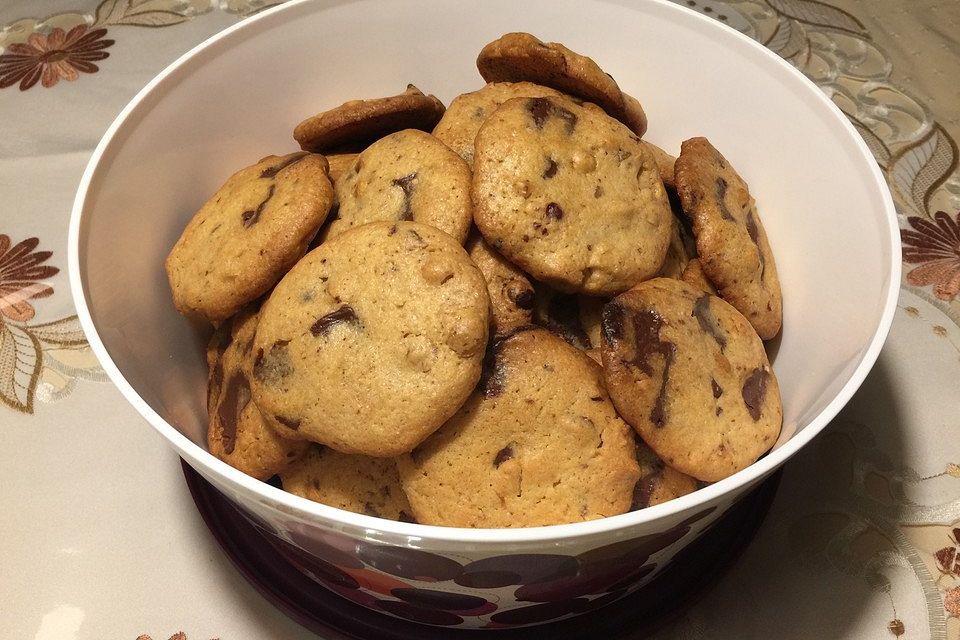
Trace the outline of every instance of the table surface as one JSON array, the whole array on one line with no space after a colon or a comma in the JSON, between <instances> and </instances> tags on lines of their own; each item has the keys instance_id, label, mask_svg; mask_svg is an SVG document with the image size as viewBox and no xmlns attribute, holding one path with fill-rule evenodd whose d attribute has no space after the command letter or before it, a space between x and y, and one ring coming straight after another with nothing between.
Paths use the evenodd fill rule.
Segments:
<instances>
[{"instance_id":1,"label":"table surface","mask_svg":"<svg viewBox=\"0 0 960 640\"><path fill-rule=\"evenodd\" d=\"M5 0L0 7L0 194L0 538L0 634L3 638L200 640L240 638L304 639L316 637L283 616L241 578L215 544L191 501L175 455L111 386L88 348L74 315L66 272L66 230L75 189L95 145L117 113L149 79L191 46L276 0ZM960 184L957 144L960 134L960 5L956 0L681 0L685 4L750 35L789 60L832 96L863 134L889 180L900 215L904 261L901 295L889 339L861 390L823 434L788 464L770 514L745 555L684 617L658 634L657 638L960 638L960 493Z\"/></svg>"}]
</instances>

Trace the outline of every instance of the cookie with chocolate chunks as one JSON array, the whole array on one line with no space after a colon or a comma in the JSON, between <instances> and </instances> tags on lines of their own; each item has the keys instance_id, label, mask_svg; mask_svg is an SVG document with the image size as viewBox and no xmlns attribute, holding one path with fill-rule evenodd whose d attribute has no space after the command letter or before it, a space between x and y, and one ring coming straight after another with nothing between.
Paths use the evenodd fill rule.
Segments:
<instances>
[{"instance_id":1,"label":"cookie with chocolate chunks","mask_svg":"<svg viewBox=\"0 0 960 640\"><path fill-rule=\"evenodd\" d=\"M470 199L471 172L465 161L439 140L428 133L412 129L408 129L384 137L361 152L350 168L340 176L335 185L337 199L339 206L337 218L330 223L326 239L334 238L348 229L377 220L412 220L433 226L449 234L462 243L465 239L472 223L472 207Z\"/></svg>"},{"instance_id":2,"label":"cookie with chocolate chunks","mask_svg":"<svg viewBox=\"0 0 960 640\"><path fill-rule=\"evenodd\" d=\"M524 527L576 522L624 513L629 509L639 473L631 428L618 417L604 389L599 366L581 352L544 329L529 328L494 342L483 381L457 414L412 452L397 459L401 482L419 523L466 527Z\"/></svg>"},{"instance_id":3,"label":"cookie with chocolate chunks","mask_svg":"<svg viewBox=\"0 0 960 640\"><path fill-rule=\"evenodd\" d=\"M320 153L361 149L386 135L406 129L432 130L444 113L444 105L434 95L425 95L411 83L404 92L398 95L364 100L351 100L339 106L307 118L297 125L294 131L294 137L302 149Z\"/></svg>"},{"instance_id":4,"label":"cookie with chocolate chunks","mask_svg":"<svg viewBox=\"0 0 960 640\"><path fill-rule=\"evenodd\" d=\"M646 117L641 105L636 99L623 93L614 78L606 73L590 58L577 53L557 42L545 43L529 33L516 32L506 34L485 46L478 55L477 68L486 82L519 82L526 81L553 88L576 97L596 104L613 117L627 125L636 135L641 136L645 133L647 125Z\"/></svg>"},{"instance_id":5,"label":"cookie with chocolate chunks","mask_svg":"<svg viewBox=\"0 0 960 640\"><path fill-rule=\"evenodd\" d=\"M566 98L512 98L501 105L482 126L476 138L472 195L476 224L491 246L536 279L564 292L600 296L617 294L656 274L663 262L669 240L672 213L654 162L633 133L592 104L578 104Z\"/></svg>"},{"instance_id":6,"label":"cookie with chocolate chunks","mask_svg":"<svg viewBox=\"0 0 960 640\"><path fill-rule=\"evenodd\" d=\"M617 297L604 307L602 359L605 383L618 412L668 466L703 481L718 481L748 466L774 445L780 431L782 416L779 388L762 343L747 319L728 303L678 280L656 277Z\"/></svg>"},{"instance_id":7,"label":"cookie with chocolate chunks","mask_svg":"<svg viewBox=\"0 0 960 640\"><path fill-rule=\"evenodd\" d=\"M771 339L779 332L782 322L782 295L774 258L754 200L745 182L716 148L704 137L684 141L675 168L677 189L684 210L691 219L699 257L704 272L722 297L747 317L763 340Z\"/></svg>"},{"instance_id":8,"label":"cookie with chocolate chunks","mask_svg":"<svg viewBox=\"0 0 960 640\"><path fill-rule=\"evenodd\" d=\"M289 466L280 476L283 489L291 493L332 507L386 519L413 522L412 511L401 487L394 459L344 454L320 445L314 445L304 456Z\"/></svg>"},{"instance_id":9,"label":"cookie with chocolate chunks","mask_svg":"<svg viewBox=\"0 0 960 640\"><path fill-rule=\"evenodd\" d=\"M479 380L488 335L489 301L483 276L454 238L430 226L415 222L373 222L349 230L311 251L281 281L264 304L253 348L252 395L266 420L297 429L304 437L344 453L389 457L411 450L457 411Z\"/></svg>"},{"instance_id":10,"label":"cookie with chocolate chunks","mask_svg":"<svg viewBox=\"0 0 960 640\"><path fill-rule=\"evenodd\" d=\"M328 215L334 197L333 188L327 174L328 164L323 156L300 152L284 156L269 156L231 176L192 218L168 255L165 265L176 308L183 314L216 322L222 321L269 290L306 251L309 244Z\"/></svg>"},{"instance_id":11,"label":"cookie with chocolate chunks","mask_svg":"<svg viewBox=\"0 0 960 640\"><path fill-rule=\"evenodd\" d=\"M523 272L488 246L479 233L474 232L468 241L466 247L470 257L480 270L486 281L491 304L492 335L502 336L517 328L530 324L534 302L534 290Z\"/></svg>"},{"instance_id":12,"label":"cookie with chocolate chunks","mask_svg":"<svg viewBox=\"0 0 960 640\"><path fill-rule=\"evenodd\" d=\"M506 100L517 97L533 97L562 96L562 92L529 82L495 82L486 85L479 90L459 95L452 101L433 131L433 135L446 144L472 166L474 154L474 144L477 132L489 116Z\"/></svg>"},{"instance_id":13,"label":"cookie with chocolate chunks","mask_svg":"<svg viewBox=\"0 0 960 640\"><path fill-rule=\"evenodd\" d=\"M258 309L254 306L249 306L218 327L208 344L207 355L209 375L208 398L208 449L213 455L235 468L259 480L265 480L282 471L307 450L309 443L302 439L288 439L267 425L251 398L250 383L252 358L250 354L258 320Z\"/></svg>"}]
</instances>

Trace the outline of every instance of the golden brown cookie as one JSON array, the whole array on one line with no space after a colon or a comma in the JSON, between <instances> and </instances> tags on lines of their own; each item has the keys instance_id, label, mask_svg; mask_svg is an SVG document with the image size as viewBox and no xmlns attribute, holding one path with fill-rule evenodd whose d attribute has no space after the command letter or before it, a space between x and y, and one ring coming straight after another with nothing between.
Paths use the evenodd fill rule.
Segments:
<instances>
[{"instance_id":1,"label":"golden brown cookie","mask_svg":"<svg viewBox=\"0 0 960 640\"><path fill-rule=\"evenodd\" d=\"M448 234L418 222L375 222L351 229L310 252L279 283L263 306L254 344L252 395L267 421L294 428L306 438L344 452L388 458L410 450L456 412L478 382L488 334L489 302L485 280L462 247Z\"/></svg>"},{"instance_id":2,"label":"golden brown cookie","mask_svg":"<svg viewBox=\"0 0 960 640\"><path fill-rule=\"evenodd\" d=\"M655 162L662 181L666 187L671 189L675 188L675 166L676 158L671 155L659 147L645 140L640 142L647 150Z\"/></svg>"},{"instance_id":3,"label":"golden brown cookie","mask_svg":"<svg viewBox=\"0 0 960 640\"><path fill-rule=\"evenodd\" d=\"M577 104L565 98L514 98L502 104L481 127L476 139L473 183L474 221L490 245L535 278L565 292L599 296L616 294L657 273L666 253L672 221L668 200L654 163L634 134L590 103Z\"/></svg>"},{"instance_id":4,"label":"golden brown cookie","mask_svg":"<svg viewBox=\"0 0 960 640\"><path fill-rule=\"evenodd\" d=\"M405 129L432 130L443 114L444 106L434 95L425 95L413 85L408 85L404 93L394 96L364 100L351 100L333 109L319 113L304 120L295 128L294 137L302 149L322 153L331 152L346 148L364 147L385 135Z\"/></svg>"},{"instance_id":5,"label":"golden brown cookie","mask_svg":"<svg viewBox=\"0 0 960 640\"><path fill-rule=\"evenodd\" d=\"M329 165L329 176L332 182L336 185L336 181L343 175L353 168L359 153L334 153L325 155Z\"/></svg>"},{"instance_id":6,"label":"golden brown cookie","mask_svg":"<svg viewBox=\"0 0 960 640\"><path fill-rule=\"evenodd\" d=\"M646 117L639 102L635 99L624 95L613 77L606 73L590 58L576 53L559 43L545 43L528 33L515 32L507 34L485 46L477 57L477 67L486 82L519 82L526 81L553 88L576 97L596 104L613 117L630 127L639 137L646 131Z\"/></svg>"},{"instance_id":7,"label":"golden brown cookie","mask_svg":"<svg viewBox=\"0 0 960 640\"><path fill-rule=\"evenodd\" d=\"M534 290L529 281L521 270L490 248L479 233L474 232L468 241L466 248L471 259L477 266L485 278L491 305L492 335L502 336L519 327L531 324L532 309L534 302Z\"/></svg>"},{"instance_id":8,"label":"golden brown cookie","mask_svg":"<svg viewBox=\"0 0 960 640\"><path fill-rule=\"evenodd\" d=\"M780 431L782 418L779 389L762 344L749 322L728 303L677 280L656 277L619 296L605 306L603 314L603 369L606 386L620 415L635 428L641 437L669 466L703 481L717 481L746 467L773 446Z\"/></svg>"},{"instance_id":9,"label":"golden brown cookie","mask_svg":"<svg viewBox=\"0 0 960 640\"><path fill-rule=\"evenodd\" d=\"M408 129L383 137L360 153L353 165L338 179L335 185L339 212L326 231L326 239L335 238L348 229L378 220L412 220L433 226L449 234L462 243L465 239L472 223L472 207L470 199L471 172L465 161L435 137L423 131Z\"/></svg>"},{"instance_id":10,"label":"golden brown cookie","mask_svg":"<svg viewBox=\"0 0 960 640\"><path fill-rule=\"evenodd\" d=\"M209 424L208 429L208 449L213 455L239 470L259 480L265 480L282 471L305 452L310 443L301 439L295 440L284 438L266 424L251 398L249 379L252 360L250 354L258 320L258 310L251 305L219 326L208 344L207 357L209 372L208 401Z\"/></svg>"},{"instance_id":11,"label":"golden brown cookie","mask_svg":"<svg viewBox=\"0 0 960 640\"><path fill-rule=\"evenodd\" d=\"M770 339L779 332L782 322L782 296L774 258L753 199L746 184L724 157L703 137L683 141L675 169L677 188L684 210L691 220L702 268L721 296L747 317L762 340Z\"/></svg>"},{"instance_id":12,"label":"golden brown cookie","mask_svg":"<svg viewBox=\"0 0 960 640\"><path fill-rule=\"evenodd\" d=\"M313 445L306 455L289 466L280 476L284 490L310 500L341 509L381 518L413 522L412 511L400 485L394 459L344 454L320 445Z\"/></svg>"},{"instance_id":13,"label":"golden brown cookie","mask_svg":"<svg viewBox=\"0 0 960 640\"><path fill-rule=\"evenodd\" d=\"M256 164L232 175L192 218L167 257L165 265L176 308L183 314L217 322L232 316L242 307L267 292L306 251L308 245L325 219L333 201L333 189L327 175L327 161L321 156L301 152L280 157L268 156Z\"/></svg>"},{"instance_id":14,"label":"golden brown cookie","mask_svg":"<svg viewBox=\"0 0 960 640\"><path fill-rule=\"evenodd\" d=\"M484 381L455 416L410 454L396 459L402 484L419 523L467 527L526 527L583 521L627 512L639 474L632 435L628 426L617 416L604 389L599 366L582 353L543 329L523 329L494 344Z\"/></svg>"},{"instance_id":15,"label":"golden brown cookie","mask_svg":"<svg viewBox=\"0 0 960 640\"><path fill-rule=\"evenodd\" d=\"M506 100L517 97L532 97L563 96L559 91L528 82L498 82L488 84L476 91L460 95L454 99L433 131L434 135L462 157L471 167L473 162L475 137L483 123Z\"/></svg>"}]
</instances>

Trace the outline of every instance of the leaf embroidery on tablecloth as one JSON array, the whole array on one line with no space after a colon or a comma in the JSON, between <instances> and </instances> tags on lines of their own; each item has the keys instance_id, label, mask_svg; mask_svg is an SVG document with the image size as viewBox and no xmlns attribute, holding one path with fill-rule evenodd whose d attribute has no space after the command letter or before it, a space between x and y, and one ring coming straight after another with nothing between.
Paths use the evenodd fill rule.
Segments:
<instances>
[{"instance_id":1,"label":"leaf embroidery on tablecloth","mask_svg":"<svg viewBox=\"0 0 960 640\"><path fill-rule=\"evenodd\" d=\"M32 413L38 389L42 389L41 398L48 401L61 398L71 391L76 379L104 380L105 376L91 353L76 316L43 323L29 323L34 319L36 311L31 301L54 295L53 287L41 281L59 273L59 268L45 264L53 254L49 251L36 251L40 240L33 236L14 245L8 235L0 234L0 403L22 413Z\"/></svg>"}]
</instances>

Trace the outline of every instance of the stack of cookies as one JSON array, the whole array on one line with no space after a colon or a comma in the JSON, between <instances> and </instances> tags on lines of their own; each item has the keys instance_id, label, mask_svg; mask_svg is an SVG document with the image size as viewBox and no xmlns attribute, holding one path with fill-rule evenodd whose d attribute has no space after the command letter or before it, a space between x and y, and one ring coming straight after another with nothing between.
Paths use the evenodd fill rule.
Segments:
<instances>
[{"instance_id":1,"label":"stack of cookies","mask_svg":"<svg viewBox=\"0 0 960 640\"><path fill-rule=\"evenodd\" d=\"M676 158L642 139L648 123L640 105L590 58L524 33L511 33L483 47L476 64L487 85L454 99L449 106L411 86L397 96L353 101L303 120L293 133L303 152L265 158L233 175L192 218L165 262L175 305L184 314L214 324L208 351L209 450L218 458L261 481L277 477L285 490L321 503L382 518L466 528L539 526L601 518L665 502L744 469L772 447L782 427L779 388L762 343L781 331L781 297L775 262L755 204L743 179L705 137L686 140Z\"/></svg>"}]
</instances>

